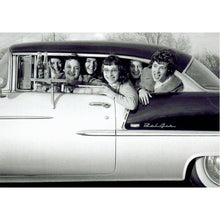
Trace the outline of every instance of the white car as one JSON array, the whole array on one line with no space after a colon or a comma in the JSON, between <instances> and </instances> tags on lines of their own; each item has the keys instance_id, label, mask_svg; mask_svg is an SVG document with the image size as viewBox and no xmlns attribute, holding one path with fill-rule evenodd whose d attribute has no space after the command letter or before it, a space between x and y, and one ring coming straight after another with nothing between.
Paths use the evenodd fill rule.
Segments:
<instances>
[{"instance_id":1,"label":"white car","mask_svg":"<svg viewBox=\"0 0 220 220\"><path fill-rule=\"evenodd\" d=\"M138 60L147 66L153 53L162 47L137 44L114 43L104 42L58 42L53 43L30 43L11 46L0 62L0 182L25 182L104 181L173 181L184 180L187 172L192 173L191 178L195 184L209 186L220 186L219 105L219 79L203 65L189 55L176 51L178 66L175 75L181 79L185 89L180 93L153 94L149 105L145 106L139 104L138 109L130 111L106 96L98 94L99 86L85 85L79 85L75 92L67 93L65 89L66 81L63 79L37 78L37 70L40 56L45 70L47 63L46 57L58 57L64 60L68 57L76 57L82 62L88 57L96 58L100 67L103 59L110 54L115 54L121 58L125 66L132 60ZM36 89L39 85L44 86L45 90L40 91ZM55 87L59 87L59 91L55 91ZM193 165L193 170L188 169Z\"/></svg>"}]
</instances>

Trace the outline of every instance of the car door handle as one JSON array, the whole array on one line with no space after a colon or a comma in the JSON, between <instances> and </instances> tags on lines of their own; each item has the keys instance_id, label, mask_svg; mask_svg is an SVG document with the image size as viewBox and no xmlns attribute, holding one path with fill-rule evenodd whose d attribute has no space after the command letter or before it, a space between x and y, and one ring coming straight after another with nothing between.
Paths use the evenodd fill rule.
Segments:
<instances>
[{"instance_id":1,"label":"car door handle","mask_svg":"<svg viewBox=\"0 0 220 220\"><path fill-rule=\"evenodd\" d=\"M90 102L89 105L92 106L101 106L107 108L108 108L112 105L111 104L103 102Z\"/></svg>"}]
</instances>

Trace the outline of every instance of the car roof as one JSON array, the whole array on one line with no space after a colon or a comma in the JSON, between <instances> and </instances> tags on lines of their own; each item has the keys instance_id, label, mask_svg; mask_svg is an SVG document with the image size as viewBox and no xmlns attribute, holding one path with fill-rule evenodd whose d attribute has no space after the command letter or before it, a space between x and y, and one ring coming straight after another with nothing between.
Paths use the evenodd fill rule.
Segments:
<instances>
[{"instance_id":1,"label":"car roof","mask_svg":"<svg viewBox=\"0 0 220 220\"><path fill-rule=\"evenodd\" d=\"M9 48L12 53L21 52L41 52L72 53L81 53L104 54L115 54L128 56L132 56L142 58L150 59L153 53L158 50L162 48L167 48L160 46L135 43L116 42L94 41L73 41L69 42L66 41L62 42L42 42L26 43L14 45ZM181 72L183 71L191 59L191 56L179 51L174 50L176 54L178 65L177 69Z\"/></svg>"}]
</instances>

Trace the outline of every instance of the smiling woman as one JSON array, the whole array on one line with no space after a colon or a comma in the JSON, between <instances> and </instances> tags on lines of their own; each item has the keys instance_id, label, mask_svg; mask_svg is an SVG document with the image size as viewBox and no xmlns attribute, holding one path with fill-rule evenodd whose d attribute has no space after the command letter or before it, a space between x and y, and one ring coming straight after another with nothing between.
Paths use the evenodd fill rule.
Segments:
<instances>
[{"instance_id":1,"label":"smiling woman","mask_svg":"<svg viewBox=\"0 0 220 220\"><path fill-rule=\"evenodd\" d=\"M121 63L121 59L116 56L108 56L108 57L104 59L102 67L103 76L109 87L105 87L103 93L113 99L118 103L130 110L133 110L137 108L138 102L138 96L132 84L128 81L128 77Z\"/></svg>"},{"instance_id":2,"label":"smiling woman","mask_svg":"<svg viewBox=\"0 0 220 220\"><path fill-rule=\"evenodd\" d=\"M183 90L183 84L180 79L175 76L174 73L176 69L176 58L174 52L168 49L163 49L155 52L152 56L149 66L143 70L141 77L139 93L139 99L141 103L145 105L149 103L148 96L150 96L149 92L161 93L174 92L179 92Z\"/></svg>"}]
</instances>

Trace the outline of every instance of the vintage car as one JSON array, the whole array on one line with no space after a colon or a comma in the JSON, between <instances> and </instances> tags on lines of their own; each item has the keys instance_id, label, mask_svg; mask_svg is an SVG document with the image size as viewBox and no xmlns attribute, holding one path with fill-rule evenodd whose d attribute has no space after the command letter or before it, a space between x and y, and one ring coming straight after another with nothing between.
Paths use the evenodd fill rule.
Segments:
<instances>
[{"instance_id":1,"label":"vintage car","mask_svg":"<svg viewBox=\"0 0 220 220\"><path fill-rule=\"evenodd\" d=\"M100 69L103 59L111 54L115 54L121 58L125 66L132 60L139 60L147 67L153 53L162 47L149 45L117 42L81 42L52 42L28 43L11 46L0 62L0 182L45 182L86 181L179 181L184 180L189 172L193 184L205 186L220 186L219 106L219 79L207 68L191 56L175 50L178 64L175 74L182 81L184 88L183 92L173 93L153 93L150 102L147 106L139 104L137 110L129 110L117 103L112 99L99 93L100 86L86 85L78 85L75 91L71 93L65 91L66 79L38 78L39 58L46 71L49 57L58 57L64 60L70 57L76 57L82 62L88 57L96 58ZM46 86L44 90L37 90L39 85ZM84 64L80 63L82 70ZM58 85L60 90L56 91Z\"/></svg>"}]
</instances>

